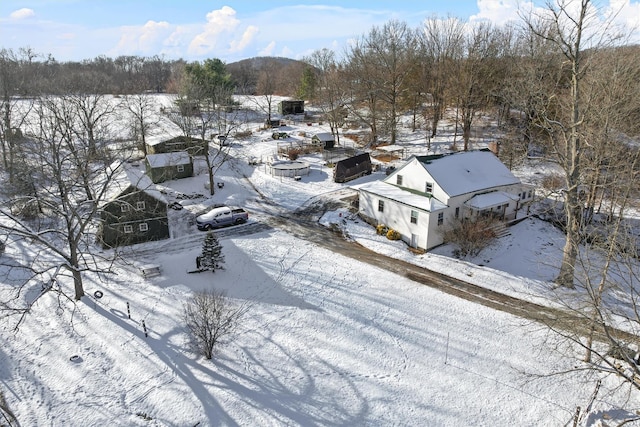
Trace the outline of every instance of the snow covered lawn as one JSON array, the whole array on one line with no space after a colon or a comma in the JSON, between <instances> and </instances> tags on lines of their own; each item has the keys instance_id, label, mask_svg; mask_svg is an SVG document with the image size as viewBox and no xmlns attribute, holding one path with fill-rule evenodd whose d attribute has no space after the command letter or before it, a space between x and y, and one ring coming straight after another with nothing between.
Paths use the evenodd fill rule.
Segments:
<instances>
[{"instance_id":1,"label":"snow covered lawn","mask_svg":"<svg viewBox=\"0 0 640 427\"><path fill-rule=\"evenodd\" d=\"M175 228L172 240L138 246L130 264L117 264L115 276L85 275L87 296L76 307L50 293L40 300L15 334L9 321L0 326L0 389L22 426L328 426L563 426L571 423L577 405L587 405L596 381L585 374L547 375L572 369L576 359L566 358L566 349L542 326L447 295L391 273L336 254L277 229L221 238L226 263L223 271L192 274L204 234L186 226ZM512 228L512 233L481 253L472 263L449 258L451 248L444 246L424 255L412 255L402 243L388 241L344 211L329 212L321 222L340 224L349 237L374 250L527 299L553 305L556 296L549 285L563 236L541 221L527 220ZM249 140L231 141L232 161L216 175L226 184L213 198L197 201L196 210L215 203L243 206L250 212L250 222L259 222L262 215L293 210L318 194L347 190L331 180L331 171L315 158L307 158L312 172L299 181L270 177L262 166L250 167L246 161L249 157L267 158L276 149L267 132L256 132ZM234 340L221 348L215 360L209 361L191 351L181 317L182 305L194 290L223 289L232 300L250 307ZM604 394L593 409L612 410L638 407L637 395ZM203 192L204 175L164 184L186 194ZM138 267L149 262L161 266L162 275L144 280ZM424 137L404 135L407 150L419 150ZM20 260L23 248L7 247L6 259ZM599 426L600 412L582 425ZM382 178L380 172L353 183ZM449 146L445 138L432 144ZM616 384L605 381L603 391ZM317 127L305 131L327 131Z\"/></svg>"}]
</instances>

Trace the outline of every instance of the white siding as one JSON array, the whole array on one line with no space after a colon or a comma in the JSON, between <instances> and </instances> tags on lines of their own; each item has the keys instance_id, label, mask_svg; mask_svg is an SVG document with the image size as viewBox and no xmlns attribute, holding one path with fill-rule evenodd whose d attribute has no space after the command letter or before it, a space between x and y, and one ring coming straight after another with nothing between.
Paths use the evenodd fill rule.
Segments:
<instances>
[{"instance_id":1,"label":"white siding","mask_svg":"<svg viewBox=\"0 0 640 427\"><path fill-rule=\"evenodd\" d=\"M442 238L440 233L435 232L442 228L437 226L437 216L439 211L432 213L399 203L389 199L383 198L365 191L359 191L359 205L360 213L365 216L374 219L377 224L381 224L399 232L406 243L410 245L412 233L418 235L418 248L428 249L442 243ZM418 219L417 224L411 223L411 210L418 211ZM378 209L380 199L384 202L384 211L379 213Z\"/></svg>"}]
</instances>

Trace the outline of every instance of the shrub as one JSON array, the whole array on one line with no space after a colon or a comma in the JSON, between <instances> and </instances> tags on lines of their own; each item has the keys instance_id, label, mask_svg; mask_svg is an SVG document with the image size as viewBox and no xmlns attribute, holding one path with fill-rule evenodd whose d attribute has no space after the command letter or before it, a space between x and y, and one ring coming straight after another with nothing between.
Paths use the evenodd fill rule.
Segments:
<instances>
[{"instance_id":1,"label":"shrub","mask_svg":"<svg viewBox=\"0 0 640 427\"><path fill-rule=\"evenodd\" d=\"M247 130L243 131L239 131L235 133L235 137L239 139L243 139L247 138L252 135L252 131L250 130Z\"/></svg>"},{"instance_id":2,"label":"shrub","mask_svg":"<svg viewBox=\"0 0 640 427\"><path fill-rule=\"evenodd\" d=\"M301 152L301 150L297 148L292 148L288 150L288 156L290 160L295 160L300 156Z\"/></svg>"},{"instance_id":3,"label":"shrub","mask_svg":"<svg viewBox=\"0 0 640 427\"><path fill-rule=\"evenodd\" d=\"M387 239L392 240L400 240L401 236L401 235L398 231L391 229L389 229L386 234Z\"/></svg>"},{"instance_id":4,"label":"shrub","mask_svg":"<svg viewBox=\"0 0 640 427\"><path fill-rule=\"evenodd\" d=\"M388 227L382 224L378 224L376 227L376 231L378 235L386 235L389 229Z\"/></svg>"},{"instance_id":5,"label":"shrub","mask_svg":"<svg viewBox=\"0 0 640 427\"><path fill-rule=\"evenodd\" d=\"M452 226L444 231L443 237L445 241L458 247L454 251L454 255L459 258L464 258L468 256L474 256L479 255L480 251L488 246L495 240L496 236L493 227L499 220L488 217L474 220L464 219L458 221Z\"/></svg>"}]
</instances>

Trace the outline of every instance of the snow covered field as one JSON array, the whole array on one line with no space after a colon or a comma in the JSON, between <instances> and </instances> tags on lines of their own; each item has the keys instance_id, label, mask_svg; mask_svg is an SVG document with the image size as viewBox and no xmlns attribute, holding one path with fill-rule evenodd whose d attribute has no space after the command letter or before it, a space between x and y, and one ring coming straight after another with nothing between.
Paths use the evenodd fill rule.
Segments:
<instances>
[{"instance_id":1,"label":"snow covered field","mask_svg":"<svg viewBox=\"0 0 640 427\"><path fill-rule=\"evenodd\" d=\"M576 360L564 357L555 337L540 325L455 298L367 264L338 255L277 229L221 238L227 265L223 272L191 274L204 234L194 228L178 230L171 240L135 246L133 264L119 264L116 274L106 279L85 275L86 297L75 306L49 295L40 301L15 334L7 323L0 330L0 389L22 426L292 426L570 426L577 406L586 406L596 382L585 374L547 375L573 368ZM321 222L340 224L351 237L367 247L510 294L552 305L554 294L550 283L563 241L562 235L545 223L531 219L512 227L512 234L481 253L475 264L449 258L450 249L445 246L424 255L412 255L402 243L388 241L344 211L328 213ZM247 166L247 158L272 156L276 144L265 130L245 140L232 140L231 153L235 159L216 176L226 184L207 202L244 206L251 214L251 221L259 222L262 215L297 208L312 197L385 176L380 172L347 184L332 183L331 172L317 158L307 157L312 172L300 180L269 177L263 166ZM237 335L211 362L190 351L181 317L181 306L195 289L224 289L229 297L250 307ZM602 425L603 411L638 408L637 395L604 394L582 425ZM183 193L204 192L205 174L165 185ZM162 266L162 276L142 279L137 266L151 262ZM407 133L401 141L413 150L420 150L420 138ZM17 248L8 247L6 257L20 258ZM254 190L254 186L270 202L269 206ZM105 295L100 299L92 296L97 289ZM304 131L328 130L317 125ZM604 381L604 391L616 384Z\"/></svg>"}]
</instances>

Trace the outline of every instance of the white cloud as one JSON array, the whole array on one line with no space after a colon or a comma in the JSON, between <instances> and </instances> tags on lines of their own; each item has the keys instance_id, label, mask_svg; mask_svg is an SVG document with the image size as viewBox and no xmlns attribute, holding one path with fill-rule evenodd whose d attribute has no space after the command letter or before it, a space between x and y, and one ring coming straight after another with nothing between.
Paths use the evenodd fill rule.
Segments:
<instances>
[{"instance_id":1,"label":"white cloud","mask_svg":"<svg viewBox=\"0 0 640 427\"><path fill-rule=\"evenodd\" d=\"M10 18L16 20L26 19L35 16L35 11L32 9L26 8L22 8L15 11L10 14Z\"/></svg>"},{"instance_id":2,"label":"white cloud","mask_svg":"<svg viewBox=\"0 0 640 427\"><path fill-rule=\"evenodd\" d=\"M122 27L120 39L115 48L112 49L110 53L114 55L133 54L140 54L144 55L157 53L160 48L163 44L164 40L168 38L173 31L173 26L164 21L158 22L150 20L142 26L138 27Z\"/></svg>"},{"instance_id":3,"label":"white cloud","mask_svg":"<svg viewBox=\"0 0 640 427\"><path fill-rule=\"evenodd\" d=\"M238 26L240 22L236 17L236 11L228 6L224 6L220 9L209 12L206 16L207 21L202 32L194 37L190 43L188 49L188 53L199 56L206 54L212 51L219 44L222 33L230 33Z\"/></svg>"},{"instance_id":4,"label":"white cloud","mask_svg":"<svg viewBox=\"0 0 640 427\"><path fill-rule=\"evenodd\" d=\"M140 51L147 52L153 49L157 46L158 42L166 38L166 36L172 28L168 22L162 21L163 22L148 21L142 28L142 32L139 37L138 41L139 49Z\"/></svg>"},{"instance_id":5,"label":"white cloud","mask_svg":"<svg viewBox=\"0 0 640 427\"><path fill-rule=\"evenodd\" d=\"M279 56L284 57L289 57L293 55L293 51L287 47L286 46L281 49Z\"/></svg>"},{"instance_id":6,"label":"white cloud","mask_svg":"<svg viewBox=\"0 0 640 427\"><path fill-rule=\"evenodd\" d=\"M610 0L610 12L615 15L615 20L619 25L623 25L628 30L634 31L633 32L631 43L640 43L640 1L622 0Z\"/></svg>"},{"instance_id":7,"label":"white cloud","mask_svg":"<svg viewBox=\"0 0 640 427\"><path fill-rule=\"evenodd\" d=\"M266 47L259 51L259 56L272 56L276 46L276 42L275 41L271 41Z\"/></svg>"},{"instance_id":8,"label":"white cloud","mask_svg":"<svg viewBox=\"0 0 640 427\"><path fill-rule=\"evenodd\" d=\"M519 19L518 11L520 7L526 10L534 6L529 2L524 2L520 0L478 0L477 5L479 10L478 14L469 17L469 21L487 20L497 24L502 24L511 21L515 21Z\"/></svg>"},{"instance_id":9,"label":"white cloud","mask_svg":"<svg viewBox=\"0 0 640 427\"><path fill-rule=\"evenodd\" d=\"M230 44L230 52L239 52L245 49L253 40L259 31L258 27L251 25L244 31L240 40L232 40Z\"/></svg>"}]
</instances>

